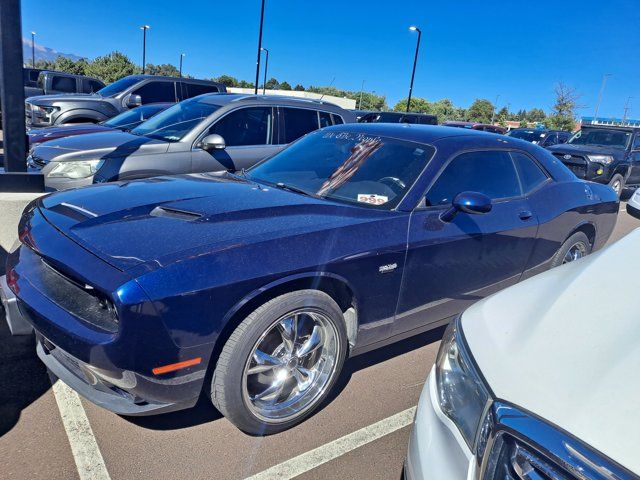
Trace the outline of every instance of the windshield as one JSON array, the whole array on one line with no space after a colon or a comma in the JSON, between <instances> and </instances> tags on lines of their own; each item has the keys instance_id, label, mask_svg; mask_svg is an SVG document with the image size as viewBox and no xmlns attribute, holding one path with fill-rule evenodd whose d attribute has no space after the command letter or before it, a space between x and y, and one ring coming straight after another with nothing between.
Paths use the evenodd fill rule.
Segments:
<instances>
[{"instance_id":1,"label":"windshield","mask_svg":"<svg viewBox=\"0 0 640 480\"><path fill-rule=\"evenodd\" d=\"M96 93L103 97L111 97L116 95L122 92L131 86L139 82L141 79L134 77L125 77L97 91Z\"/></svg>"},{"instance_id":2,"label":"windshield","mask_svg":"<svg viewBox=\"0 0 640 480\"><path fill-rule=\"evenodd\" d=\"M576 145L582 145L605 146L620 148L626 148L631 138L631 132L627 132L619 130L609 129L584 129L577 132L568 141L568 143Z\"/></svg>"},{"instance_id":3,"label":"windshield","mask_svg":"<svg viewBox=\"0 0 640 480\"><path fill-rule=\"evenodd\" d=\"M180 140L205 118L220 108L220 106L206 103L193 99L181 102L156 115L148 121L133 129L131 133L138 135L143 135L152 138L171 142L175 142Z\"/></svg>"},{"instance_id":4,"label":"windshield","mask_svg":"<svg viewBox=\"0 0 640 480\"><path fill-rule=\"evenodd\" d=\"M507 133L507 135L516 138L528 141L529 142L539 141L546 136L546 132L538 130L532 129L525 130L513 130Z\"/></svg>"},{"instance_id":5,"label":"windshield","mask_svg":"<svg viewBox=\"0 0 640 480\"><path fill-rule=\"evenodd\" d=\"M160 104L158 105L148 105L139 107L122 113L102 123L108 127L117 128L123 130L131 130L150 118L157 113L167 108L167 105Z\"/></svg>"},{"instance_id":6,"label":"windshield","mask_svg":"<svg viewBox=\"0 0 640 480\"><path fill-rule=\"evenodd\" d=\"M332 130L320 131L310 134L275 156L251 169L247 175L253 180L281 187L289 186L313 195L344 202L384 209L390 209L396 206L411 187L434 154L435 149L431 146L353 132Z\"/></svg>"}]
</instances>

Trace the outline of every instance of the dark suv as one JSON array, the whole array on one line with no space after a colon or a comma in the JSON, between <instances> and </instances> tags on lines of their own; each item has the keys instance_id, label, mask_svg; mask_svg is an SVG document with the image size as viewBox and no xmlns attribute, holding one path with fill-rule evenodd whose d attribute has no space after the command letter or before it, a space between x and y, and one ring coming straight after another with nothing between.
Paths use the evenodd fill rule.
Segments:
<instances>
[{"instance_id":1,"label":"dark suv","mask_svg":"<svg viewBox=\"0 0 640 480\"><path fill-rule=\"evenodd\" d=\"M90 134L49 141L34 148L28 159L30 166L43 170L46 188L59 190L84 186L97 183L183 173L241 170L250 167L262 159L273 155L307 133L328 126L355 122L355 116L350 112L330 103L289 97L230 94L209 94L183 101L154 116L129 132L120 131Z\"/></svg>"},{"instance_id":2,"label":"dark suv","mask_svg":"<svg viewBox=\"0 0 640 480\"><path fill-rule=\"evenodd\" d=\"M549 150L576 174L579 178L610 185L620 195L625 188L638 188L640 184L640 128L588 125L581 128L567 143L550 147Z\"/></svg>"},{"instance_id":3,"label":"dark suv","mask_svg":"<svg viewBox=\"0 0 640 480\"><path fill-rule=\"evenodd\" d=\"M39 127L71 123L97 123L108 119L128 109L151 103L174 103L206 93L227 92L223 84L203 80L145 75L132 75L123 78L91 94L37 96L26 99L26 109L27 125Z\"/></svg>"},{"instance_id":4,"label":"dark suv","mask_svg":"<svg viewBox=\"0 0 640 480\"><path fill-rule=\"evenodd\" d=\"M361 117L358 121L361 123L405 123L414 124L437 125L438 123L437 116L433 115L418 113L386 112L372 112Z\"/></svg>"},{"instance_id":5,"label":"dark suv","mask_svg":"<svg viewBox=\"0 0 640 480\"><path fill-rule=\"evenodd\" d=\"M570 132L559 130L540 129L534 128L533 129L527 128L519 128L508 131L507 135L539 145L546 148L554 145L566 143L570 138L572 134Z\"/></svg>"}]
</instances>

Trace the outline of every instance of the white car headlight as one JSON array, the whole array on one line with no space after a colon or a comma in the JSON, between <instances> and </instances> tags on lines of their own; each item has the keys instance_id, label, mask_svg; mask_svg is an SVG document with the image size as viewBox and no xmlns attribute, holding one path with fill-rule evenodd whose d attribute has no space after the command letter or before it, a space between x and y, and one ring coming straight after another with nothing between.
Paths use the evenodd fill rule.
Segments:
<instances>
[{"instance_id":1,"label":"white car headlight","mask_svg":"<svg viewBox=\"0 0 640 480\"><path fill-rule=\"evenodd\" d=\"M614 159L611 155L588 155L589 160L592 162L599 163L604 165L608 165L612 163Z\"/></svg>"},{"instance_id":2,"label":"white car headlight","mask_svg":"<svg viewBox=\"0 0 640 480\"><path fill-rule=\"evenodd\" d=\"M489 392L475 369L462 337L458 320L451 323L443 337L436 361L436 377L438 392L438 398L441 409L456 425L469 447L473 451L475 438L482 418L490 398Z\"/></svg>"},{"instance_id":3,"label":"white car headlight","mask_svg":"<svg viewBox=\"0 0 640 480\"><path fill-rule=\"evenodd\" d=\"M103 164L105 160L87 160L85 161L78 161L60 162L46 175L49 177L76 179L86 178L92 175L94 175Z\"/></svg>"}]
</instances>

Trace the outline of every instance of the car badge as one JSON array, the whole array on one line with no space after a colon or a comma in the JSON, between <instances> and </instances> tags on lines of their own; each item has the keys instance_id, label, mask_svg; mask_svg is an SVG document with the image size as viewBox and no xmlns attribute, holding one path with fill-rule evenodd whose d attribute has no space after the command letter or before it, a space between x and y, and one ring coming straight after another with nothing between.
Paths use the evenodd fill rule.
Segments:
<instances>
[{"instance_id":1,"label":"car badge","mask_svg":"<svg viewBox=\"0 0 640 480\"><path fill-rule=\"evenodd\" d=\"M379 273L389 273L393 271L398 267L397 263L393 263L391 264L383 265L379 267Z\"/></svg>"},{"instance_id":2,"label":"car badge","mask_svg":"<svg viewBox=\"0 0 640 480\"><path fill-rule=\"evenodd\" d=\"M572 159L571 158L571 155L569 154L565 154L563 157L563 159L568 160Z\"/></svg>"}]
</instances>

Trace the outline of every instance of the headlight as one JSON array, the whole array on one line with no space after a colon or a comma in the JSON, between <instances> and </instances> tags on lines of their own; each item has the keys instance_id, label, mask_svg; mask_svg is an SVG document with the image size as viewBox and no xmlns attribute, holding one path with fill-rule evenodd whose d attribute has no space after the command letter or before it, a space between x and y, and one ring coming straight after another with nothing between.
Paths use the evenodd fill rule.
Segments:
<instances>
[{"instance_id":1,"label":"headlight","mask_svg":"<svg viewBox=\"0 0 640 480\"><path fill-rule=\"evenodd\" d=\"M588 155L589 160L592 162L599 163L604 165L608 165L612 163L614 159L612 156L608 155Z\"/></svg>"},{"instance_id":2,"label":"headlight","mask_svg":"<svg viewBox=\"0 0 640 480\"><path fill-rule=\"evenodd\" d=\"M86 161L80 161L60 162L48 173L48 177L66 178L75 179L85 178L95 174L103 164L105 160L88 160Z\"/></svg>"},{"instance_id":3,"label":"headlight","mask_svg":"<svg viewBox=\"0 0 640 480\"><path fill-rule=\"evenodd\" d=\"M450 324L442 340L436 363L436 378L438 390L439 404L443 413L454 422L468 445L472 451L480 422L490 397L489 393L473 366L470 356L465 347L458 321L454 321Z\"/></svg>"},{"instance_id":4,"label":"headlight","mask_svg":"<svg viewBox=\"0 0 640 480\"><path fill-rule=\"evenodd\" d=\"M41 106L33 104L31 104L31 108L32 112L41 113L47 115L51 114L52 113L58 109L58 107L50 106Z\"/></svg>"}]
</instances>

